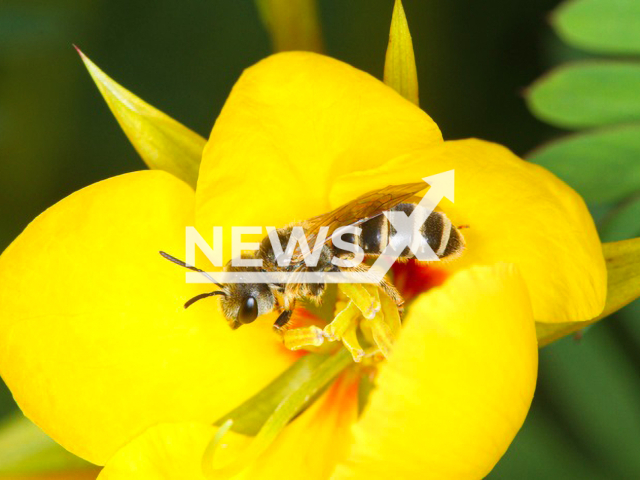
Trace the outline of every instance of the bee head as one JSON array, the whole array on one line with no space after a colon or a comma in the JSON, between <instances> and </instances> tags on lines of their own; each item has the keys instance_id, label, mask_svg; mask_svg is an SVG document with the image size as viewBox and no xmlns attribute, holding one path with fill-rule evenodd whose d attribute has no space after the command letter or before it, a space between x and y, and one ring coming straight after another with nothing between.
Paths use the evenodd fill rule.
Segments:
<instances>
[{"instance_id":1,"label":"bee head","mask_svg":"<svg viewBox=\"0 0 640 480\"><path fill-rule=\"evenodd\" d=\"M272 311L276 305L276 299L269 285L261 283L236 283L222 284L217 282L206 272L193 266L188 265L184 262L162 251L159 253L166 259L181 266L202 274L220 289L212 292L203 293L192 298L185 303L185 308L202 299L213 296L220 296L222 310L232 329L237 329L242 325L251 323L258 317ZM259 271L259 269L233 267L230 263L225 267L225 271Z\"/></svg>"},{"instance_id":2,"label":"bee head","mask_svg":"<svg viewBox=\"0 0 640 480\"><path fill-rule=\"evenodd\" d=\"M251 323L259 317L272 311L276 305L276 301L273 293L267 284L255 284L235 283L225 285L226 294L221 297L221 305L224 315L229 322L231 328L236 329L243 325Z\"/></svg>"}]
</instances>

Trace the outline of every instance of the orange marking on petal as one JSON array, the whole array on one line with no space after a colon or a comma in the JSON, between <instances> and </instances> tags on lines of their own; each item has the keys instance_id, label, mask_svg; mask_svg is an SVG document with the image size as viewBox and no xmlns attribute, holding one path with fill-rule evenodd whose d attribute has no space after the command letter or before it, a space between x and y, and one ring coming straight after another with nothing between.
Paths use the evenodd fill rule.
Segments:
<instances>
[{"instance_id":1,"label":"orange marking on petal","mask_svg":"<svg viewBox=\"0 0 640 480\"><path fill-rule=\"evenodd\" d=\"M429 264L422 264L413 259L406 262L397 262L391 267L394 275L394 284L405 300L405 302L409 302L418 295L444 283L448 275L446 271Z\"/></svg>"},{"instance_id":2,"label":"orange marking on petal","mask_svg":"<svg viewBox=\"0 0 640 480\"><path fill-rule=\"evenodd\" d=\"M336 466L347 458L353 440L351 430L358 417L358 377L351 372L346 372L338 378L320 398L289 425L271 447L246 473L246 478L302 478L300 473L304 471L304 480L322 480L330 477Z\"/></svg>"}]
</instances>

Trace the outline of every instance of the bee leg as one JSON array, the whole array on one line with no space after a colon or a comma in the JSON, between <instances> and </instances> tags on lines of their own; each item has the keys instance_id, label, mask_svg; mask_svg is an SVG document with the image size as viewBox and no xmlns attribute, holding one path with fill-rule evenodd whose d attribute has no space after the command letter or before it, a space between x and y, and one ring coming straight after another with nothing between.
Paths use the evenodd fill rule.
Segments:
<instances>
[{"instance_id":1,"label":"bee leg","mask_svg":"<svg viewBox=\"0 0 640 480\"><path fill-rule=\"evenodd\" d=\"M404 299L394 285L392 284L385 278L380 284L380 286L389 298L394 302L400 317L402 317L404 312Z\"/></svg>"},{"instance_id":2,"label":"bee leg","mask_svg":"<svg viewBox=\"0 0 640 480\"><path fill-rule=\"evenodd\" d=\"M386 323L390 326L392 337L397 337L401 329L402 324L401 321L401 316L402 312L399 307L396 299L388 295L381 295L381 311Z\"/></svg>"},{"instance_id":3,"label":"bee leg","mask_svg":"<svg viewBox=\"0 0 640 480\"><path fill-rule=\"evenodd\" d=\"M293 310L284 310L279 316L274 323L273 328L277 331L279 331L288 324L290 320L293 313Z\"/></svg>"}]
</instances>

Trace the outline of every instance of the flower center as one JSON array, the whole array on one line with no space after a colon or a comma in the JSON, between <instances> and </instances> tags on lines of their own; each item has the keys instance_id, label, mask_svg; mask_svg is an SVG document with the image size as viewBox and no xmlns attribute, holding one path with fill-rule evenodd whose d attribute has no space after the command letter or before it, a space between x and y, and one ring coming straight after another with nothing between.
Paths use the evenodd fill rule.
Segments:
<instances>
[{"instance_id":1,"label":"flower center","mask_svg":"<svg viewBox=\"0 0 640 480\"><path fill-rule=\"evenodd\" d=\"M419 294L442 283L446 277L446 271L411 261L395 264L392 271L394 283L370 284L338 284L334 296L332 313L329 321L324 320L309 309L297 309L291 322L292 327L283 334L284 345L291 350L317 351L322 350L336 350L331 342L340 342L351 354L354 361L358 363L366 359L376 362L390 355L395 339L401 330L402 322L401 318L406 306Z\"/></svg>"},{"instance_id":2,"label":"flower center","mask_svg":"<svg viewBox=\"0 0 640 480\"><path fill-rule=\"evenodd\" d=\"M324 306L299 307L295 311L290 323L292 327L284 333L285 347L307 353L316 352L328 355L306 355L262 391L216 422L220 428L211 441L203 457L203 470L208 478L231 478L252 463L269 447L291 420L309 407L321 393L332 385L348 379L350 398L357 394L360 412L364 406L373 387L378 365L390 352L394 341L402 326L400 310L421 293L442 283L447 273L433 267L411 261L394 265L392 273L395 287L391 290L374 284L344 284L328 290L323 298ZM218 466L214 456L229 429L254 436L253 441L235 460L223 466ZM394 300L387 292L397 290L402 301ZM332 407L339 411L342 405L334 405L348 397L333 400Z\"/></svg>"}]
</instances>

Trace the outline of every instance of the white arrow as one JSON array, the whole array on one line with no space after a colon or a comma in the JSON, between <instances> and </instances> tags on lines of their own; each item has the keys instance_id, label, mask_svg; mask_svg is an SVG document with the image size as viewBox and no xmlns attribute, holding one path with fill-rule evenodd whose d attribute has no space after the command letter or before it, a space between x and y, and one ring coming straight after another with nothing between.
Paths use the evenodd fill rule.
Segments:
<instances>
[{"instance_id":1,"label":"white arrow","mask_svg":"<svg viewBox=\"0 0 640 480\"><path fill-rule=\"evenodd\" d=\"M446 198L452 202L454 202L454 186L455 180L454 175L455 171L454 169L423 178L423 180L430 185L430 189L422 199L433 196L433 200L436 200L436 205L442 198Z\"/></svg>"},{"instance_id":2,"label":"white arrow","mask_svg":"<svg viewBox=\"0 0 640 480\"><path fill-rule=\"evenodd\" d=\"M431 186L415 208L410 217L401 211L384 212L397 233L390 239L388 244L371 268L375 277L381 281L384 276L398 259L405 248L409 247L419 261L438 261L439 258L420 233L420 228L442 199L446 198L454 202L454 169L423 178L423 180Z\"/></svg>"}]
</instances>

